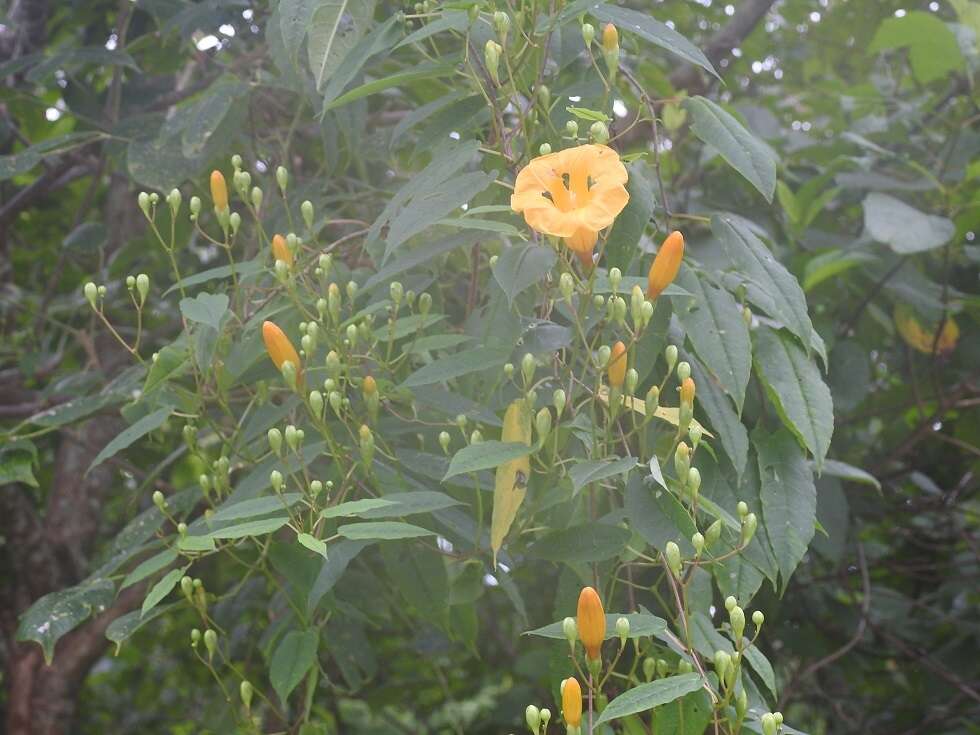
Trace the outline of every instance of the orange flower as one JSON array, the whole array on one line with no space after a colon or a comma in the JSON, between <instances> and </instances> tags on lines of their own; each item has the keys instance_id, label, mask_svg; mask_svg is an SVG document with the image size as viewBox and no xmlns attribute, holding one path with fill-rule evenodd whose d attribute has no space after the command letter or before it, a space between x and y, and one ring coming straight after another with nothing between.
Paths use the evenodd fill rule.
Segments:
<instances>
[{"instance_id":1,"label":"orange flower","mask_svg":"<svg viewBox=\"0 0 980 735\"><path fill-rule=\"evenodd\" d=\"M222 173L218 170L213 170L210 177L210 186L212 199L214 204L215 210L222 211L227 209L229 204L227 187L225 179Z\"/></svg>"},{"instance_id":2,"label":"orange flower","mask_svg":"<svg viewBox=\"0 0 980 735\"><path fill-rule=\"evenodd\" d=\"M297 373L297 384L301 382L302 378L300 357L287 336L277 325L270 321L265 321L262 328L263 338L268 354L277 368L281 370L283 365L287 360L295 366Z\"/></svg>"},{"instance_id":3,"label":"orange flower","mask_svg":"<svg viewBox=\"0 0 980 735\"><path fill-rule=\"evenodd\" d=\"M377 387L376 380L371 376L369 375L364 378L362 386L363 393L366 397L371 396L377 393Z\"/></svg>"},{"instance_id":4,"label":"orange flower","mask_svg":"<svg viewBox=\"0 0 980 735\"><path fill-rule=\"evenodd\" d=\"M681 403L690 405L693 404L695 393L695 381L690 377L686 377L682 383L680 391L680 399Z\"/></svg>"},{"instance_id":5,"label":"orange flower","mask_svg":"<svg viewBox=\"0 0 980 735\"><path fill-rule=\"evenodd\" d=\"M574 677L568 677L561 684L562 714L566 723L570 727L579 727L581 723L583 706L581 686Z\"/></svg>"},{"instance_id":6,"label":"orange flower","mask_svg":"<svg viewBox=\"0 0 980 735\"><path fill-rule=\"evenodd\" d=\"M612 349L611 355L607 369L608 379L610 387L616 389L622 388L627 370L627 349L622 341L617 341Z\"/></svg>"},{"instance_id":7,"label":"orange flower","mask_svg":"<svg viewBox=\"0 0 980 735\"><path fill-rule=\"evenodd\" d=\"M600 230L610 226L630 199L625 187L628 174L616 151L604 145L588 144L537 157L518 173L510 205L515 212L523 213L527 224L533 229L541 233L563 238L565 243L587 266L591 267L591 254Z\"/></svg>"},{"instance_id":8,"label":"orange flower","mask_svg":"<svg viewBox=\"0 0 980 735\"><path fill-rule=\"evenodd\" d=\"M678 273L684 253L684 239L681 233L673 230L668 236L661 246L649 270L647 296L652 299L656 299L665 288L672 283Z\"/></svg>"},{"instance_id":9,"label":"orange flower","mask_svg":"<svg viewBox=\"0 0 980 735\"><path fill-rule=\"evenodd\" d=\"M287 266L292 267L294 260L293 255L287 245L286 240L281 234L275 234L272 239L271 246L273 253L275 259L285 262Z\"/></svg>"},{"instance_id":10,"label":"orange flower","mask_svg":"<svg viewBox=\"0 0 980 735\"><path fill-rule=\"evenodd\" d=\"M600 599L595 589L591 587L584 587L580 594L577 607L577 625L580 638L586 650L587 658L594 660L600 658L600 651L602 643L605 637L606 625L605 613Z\"/></svg>"},{"instance_id":11,"label":"orange flower","mask_svg":"<svg viewBox=\"0 0 980 735\"><path fill-rule=\"evenodd\" d=\"M603 28L602 41L603 50L607 52L613 51L618 48L618 32L614 24L609 23Z\"/></svg>"}]
</instances>

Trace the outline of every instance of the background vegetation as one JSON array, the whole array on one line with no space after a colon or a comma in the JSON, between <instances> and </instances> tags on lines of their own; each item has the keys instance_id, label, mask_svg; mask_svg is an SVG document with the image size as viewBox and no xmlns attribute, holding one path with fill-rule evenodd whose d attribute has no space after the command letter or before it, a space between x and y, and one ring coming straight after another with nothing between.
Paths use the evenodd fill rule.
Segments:
<instances>
[{"instance_id":1,"label":"background vegetation","mask_svg":"<svg viewBox=\"0 0 980 735\"><path fill-rule=\"evenodd\" d=\"M595 582L611 612L649 610L677 625L676 612L657 604L665 583L625 549L677 540L690 557L688 520L641 494L658 454L673 493L679 479L667 465L673 430L658 424L637 469L606 473L615 453L587 433L604 420L555 427L570 466L537 467L504 567L494 571L472 498L485 495L489 516L492 463L444 484L450 458L479 430L492 439L518 387L500 384L504 363L535 354L540 376L596 378L557 289L559 271L582 273L563 250L553 255L510 210L507 185L543 142L560 149L570 119L584 142L599 111L629 165L631 202L609 235L595 277L608 280L608 267L640 278L669 229L688 237L687 265L631 358L645 389L670 377L662 348L676 343L698 382L696 418L715 434L697 454L704 496L732 515L740 498L761 516L756 549L710 577L692 574L687 592L714 635L726 625L721 602L729 593L767 615L751 675L754 711L781 710L791 733L976 733L980 710L977 472L980 449L978 302L980 175L976 78L980 4L972 1L770 0L476 4L446 3L186 0L10 0L0 16L0 314L0 560L1 702L7 733L225 733L242 726L236 690L242 677L292 705L266 711L263 732L517 733L528 702L555 707L556 682L569 674L563 644L521 634L572 614L579 586ZM374 328L384 352L392 280L433 297L432 313L447 315L424 352L399 341L402 364L363 360L350 374L351 420L369 415L361 397L367 365L377 365L386 423L377 433L407 471L374 478L380 487L439 493L463 504L410 518L441 538L333 548L326 562L288 533L267 535L259 581L226 555L207 556L187 573L202 579L231 669L209 670L205 649L187 644L200 617L165 564L126 578L178 536L151 498L162 491L172 513L191 522L203 512L200 474L223 486L213 494L269 492L266 429L298 415L261 345L261 315L279 319L299 347L299 310L352 278L362 287L358 310L381 304ZM309 287L292 294L275 276L267 238L289 230L301 235ZM224 170L244 225L233 249L235 286L206 180L212 168ZM585 53L582 16L600 30L608 20L619 26L620 75L608 90L599 41ZM512 18L497 85L485 62L485 42L501 36L493 12ZM260 218L235 191L232 154L264 193ZM269 411L237 445L222 412L241 418L250 400ZM478 348L469 373L417 375ZM273 662L287 639L290 663L316 652L295 682ZM625 328L611 320L587 322L599 344L621 339ZM766 484L766 457L800 471L793 482ZM136 201L140 191L159 192L154 233ZM137 325L138 294L125 280L143 272L151 285ZM88 280L107 287L97 301L116 338L82 292ZM278 165L289 170L286 207L275 178ZM312 272L326 250L334 259L322 282ZM205 200L198 227L188 219L189 199ZM355 465L364 450L353 439L340 453ZM535 408L552 405L553 383L544 383ZM183 195L174 218L165 196L176 186ZM721 645L708 633L695 658ZM441 430L452 433L448 457L438 443ZM671 377L662 404L677 406ZM704 731L690 718L676 732ZM139 334L141 361L127 351ZM145 607L151 588L166 596Z\"/></svg>"}]
</instances>

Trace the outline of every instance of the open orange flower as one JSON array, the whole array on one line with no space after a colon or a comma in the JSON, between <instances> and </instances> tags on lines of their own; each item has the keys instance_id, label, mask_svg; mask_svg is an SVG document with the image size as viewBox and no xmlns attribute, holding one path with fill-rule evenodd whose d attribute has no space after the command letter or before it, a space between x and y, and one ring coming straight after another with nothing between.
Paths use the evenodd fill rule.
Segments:
<instances>
[{"instance_id":1,"label":"open orange flower","mask_svg":"<svg viewBox=\"0 0 980 735\"><path fill-rule=\"evenodd\" d=\"M604 145L588 144L537 157L518 173L511 201L512 210L523 214L528 225L537 232L563 238L566 245L578 255L583 262L591 266L591 254L600 230L610 226L630 199L625 187L628 174L616 151Z\"/></svg>"}]
</instances>

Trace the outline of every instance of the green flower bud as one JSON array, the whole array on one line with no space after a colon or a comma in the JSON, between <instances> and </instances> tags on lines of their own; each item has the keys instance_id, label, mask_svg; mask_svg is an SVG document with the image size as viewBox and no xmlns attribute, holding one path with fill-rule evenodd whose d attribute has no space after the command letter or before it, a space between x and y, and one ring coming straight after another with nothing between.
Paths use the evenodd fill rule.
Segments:
<instances>
[{"instance_id":1,"label":"green flower bud","mask_svg":"<svg viewBox=\"0 0 980 735\"><path fill-rule=\"evenodd\" d=\"M639 327L641 320L641 312L642 306L645 300L644 294L642 288L638 285L634 285L630 294L630 313L634 323Z\"/></svg>"},{"instance_id":2,"label":"green flower bud","mask_svg":"<svg viewBox=\"0 0 980 735\"><path fill-rule=\"evenodd\" d=\"M702 480L700 472L697 468L693 467L689 469L687 476L687 487L692 496L696 496L701 485Z\"/></svg>"},{"instance_id":3,"label":"green flower bud","mask_svg":"<svg viewBox=\"0 0 980 735\"><path fill-rule=\"evenodd\" d=\"M640 322L641 326L645 328L652 318L654 311L654 307L653 303L649 301L645 301L641 307L641 320Z\"/></svg>"},{"instance_id":4,"label":"green flower bud","mask_svg":"<svg viewBox=\"0 0 980 735\"><path fill-rule=\"evenodd\" d=\"M656 672L656 661L651 657L646 657L643 661L642 668L644 677L647 682L652 680Z\"/></svg>"},{"instance_id":5,"label":"green flower bud","mask_svg":"<svg viewBox=\"0 0 980 735\"><path fill-rule=\"evenodd\" d=\"M683 660L678 663L677 671L681 674L688 673L692 673L694 669L693 665L690 661Z\"/></svg>"},{"instance_id":6,"label":"green flower bud","mask_svg":"<svg viewBox=\"0 0 980 735\"><path fill-rule=\"evenodd\" d=\"M665 547L665 556L668 567L675 577L680 577L682 569L681 557L678 545L672 541L668 541Z\"/></svg>"},{"instance_id":7,"label":"green flower bud","mask_svg":"<svg viewBox=\"0 0 980 735\"><path fill-rule=\"evenodd\" d=\"M190 633L191 643L192 647L196 648L199 643L201 639L201 632L198 628L193 628Z\"/></svg>"},{"instance_id":8,"label":"green flower bud","mask_svg":"<svg viewBox=\"0 0 980 735\"><path fill-rule=\"evenodd\" d=\"M560 275L559 282L559 288L560 292L565 299L570 301L574 290L574 280L570 273L565 272Z\"/></svg>"},{"instance_id":9,"label":"green flower bud","mask_svg":"<svg viewBox=\"0 0 980 735\"><path fill-rule=\"evenodd\" d=\"M665 350L665 357L666 359L668 372L672 372L677 361L678 357L678 348L674 345L668 345Z\"/></svg>"},{"instance_id":10,"label":"green flower bud","mask_svg":"<svg viewBox=\"0 0 980 735\"><path fill-rule=\"evenodd\" d=\"M590 136L597 144L604 145L609 141L610 135L607 125L601 121L595 121L590 127Z\"/></svg>"},{"instance_id":11,"label":"green flower bud","mask_svg":"<svg viewBox=\"0 0 980 735\"><path fill-rule=\"evenodd\" d=\"M151 216L150 211L150 199L149 195L145 192L140 192L138 196L138 205L148 219Z\"/></svg>"},{"instance_id":12,"label":"green flower bud","mask_svg":"<svg viewBox=\"0 0 980 735\"><path fill-rule=\"evenodd\" d=\"M637 370L634 368L628 368L625 378L625 385L627 394L632 395L635 391L639 378Z\"/></svg>"},{"instance_id":13,"label":"green flower bud","mask_svg":"<svg viewBox=\"0 0 980 735\"><path fill-rule=\"evenodd\" d=\"M281 492L283 485L283 477L282 473L277 470L273 470L270 474L270 483L274 491L277 493Z\"/></svg>"},{"instance_id":14,"label":"green flower bud","mask_svg":"<svg viewBox=\"0 0 980 735\"><path fill-rule=\"evenodd\" d=\"M241 215L237 212L232 212L228 217L228 221L231 232L234 235L236 235L241 224Z\"/></svg>"},{"instance_id":15,"label":"green flower bud","mask_svg":"<svg viewBox=\"0 0 980 735\"><path fill-rule=\"evenodd\" d=\"M542 708L540 711L540 715L541 723L544 729L547 730L547 726L551 718L551 714L550 710L546 708Z\"/></svg>"},{"instance_id":16,"label":"green flower bud","mask_svg":"<svg viewBox=\"0 0 980 735\"><path fill-rule=\"evenodd\" d=\"M556 410L556 416L560 419L562 413L566 404L567 399L565 391L559 388L554 391L553 396L553 404Z\"/></svg>"},{"instance_id":17,"label":"green flower bud","mask_svg":"<svg viewBox=\"0 0 980 735\"><path fill-rule=\"evenodd\" d=\"M510 28L511 22L510 18L506 12L498 11L493 14L493 22L496 30L501 39L505 38Z\"/></svg>"},{"instance_id":18,"label":"green flower bud","mask_svg":"<svg viewBox=\"0 0 980 735\"><path fill-rule=\"evenodd\" d=\"M310 391L309 398L310 407L315 417L321 418L323 414L324 404L324 399L322 393L318 391Z\"/></svg>"},{"instance_id":19,"label":"green flower bud","mask_svg":"<svg viewBox=\"0 0 980 735\"><path fill-rule=\"evenodd\" d=\"M424 316L428 314L431 308L432 302L432 297L428 292L424 292L419 296L418 305L419 313Z\"/></svg>"},{"instance_id":20,"label":"green flower bud","mask_svg":"<svg viewBox=\"0 0 980 735\"><path fill-rule=\"evenodd\" d=\"M543 407L537 412L535 419L536 428L538 433L539 441L543 441L550 433L552 425L552 416L549 408Z\"/></svg>"},{"instance_id":21,"label":"green flower bud","mask_svg":"<svg viewBox=\"0 0 980 735\"><path fill-rule=\"evenodd\" d=\"M474 3L470 6L468 10L468 14L469 20L471 24L475 22L479 17L480 12L479 9L479 5Z\"/></svg>"},{"instance_id":22,"label":"green flower bud","mask_svg":"<svg viewBox=\"0 0 980 735\"><path fill-rule=\"evenodd\" d=\"M737 513L740 518L744 520L749 511L747 504L743 501L739 501L737 504Z\"/></svg>"},{"instance_id":23,"label":"green flower bud","mask_svg":"<svg viewBox=\"0 0 980 735\"><path fill-rule=\"evenodd\" d=\"M691 538L691 542L697 555L700 556L703 550L705 543L705 539L703 535L699 532L695 532Z\"/></svg>"},{"instance_id":24,"label":"green flower bud","mask_svg":"<svg viewBox=\"0 0 980 735\"><path fill-rule=\"evenodd\" d=\"M676 449L674 458L675 462L675 468L678 478L683 478L687 477L690 466L690 449L685 443L681 442Z\"/></svg>"},{"instance_id":25,"label":"green flower bud","mask_svg":"<svg viewBox=\"0 0 980 735\"><path fill-rule=\"evenodd\" d=\"M522 375L526 384L529 385L532 383L536 367L535 359L531 353L525 353L522 359L521 364Z\"/></svg>"},{"instance_id":26,"label":"green flower bud","mask_svg":"<svg viewBox=\"0 0 980 735\"><path fill-rule=\"evenodd\" d=\"M629 620L625 617L620 617L616 619L615 630L618 637L619 637L621 646L625 646L626 641L629 637L630 631L630 625Z\"/></svg>"},{"instance_id":27,"label":"green flower bud","mask_svg":"<svg viewBox=\"0 0 980 735\"><path fill-rule=\"evenodd\" d=\"M167 507L167 503L165 497L161 491L157 490L152 495L152 503L162 511Z\"/></svg>"},{"instance_id":28,"label":"green flower bud","mask_svg":"<svg viewBox=\"0 0 980 735\"><path fill-rule=\"evenodd\" d=\"M691 441L693 449L697 449L703 436L703 429L699 426L693 423L688 430L688 436Z\"/></svg>"},{"instance_id":29,"label":"green flower bud","mask_svg":"<svg viewBox=\"0 0 980 735\"><path fill-rule=\"evenodd\" d=\"M505 363L503 367L503 372L507 380L511 379L513 375L514 371L514 365L511 363Z\"/></svg>"},{"instance_id":30,"label":"green flower bud","mask_svg":"<svg viewBox=\"0 0 980 735\"><path fill-rule=\"evenodd\" d=\"M312 230L314 218L314 207L311 201L307 200L302 202L300 209L302 217L308 230Z\"/></svg>"},{"instance_id":31,"label":"green flower bud","mask_svg":"<svg viewBox=\"0 0 980 735\"><path fill-rule=\"evenodd\" d=\"M724 602L726 610L730 612L734 608L737 606L737 599L733 596L727 596Z\"/></svg>"},{"instance_id":32,"label":"green flower bud","mask_svg":"<svg viewBox=\"0 0 980 735\"><path fill-rule=\"evenodd\" d=\"M607 345L602 345L597 352L596 359L597 367L600 369L604 369L608 363L611 355L611 348Z\"/></svg>"},{"instance_id":33,"label":"green flower bud","mask_svg":"<svg viewBox=\"0 0 980 735\"><path fill-rule=\"evenodd\" d=\"M722 523L720 519L710 524L705 533L705 545L710 548L710 547L717 543L720 538L722 527Z\"/></svg>"},{"instance_id":34,"label":"green flower bud","mask_svg":"<svg viewBox=\"0 0 980 735\"><path fill-rule=\"evenodd\" d=\"M148 275L144 273L140 273L136 278L136 288L139 294L141 306L146 300L149 292L150 284Z\"/></svg>"},{"instance_id":35,"label":"green flower bud","mask_svg":"<svg viewBox=\"0 0 980 735\"><path fill-rule=\"evenodd\" d=\"M551 98L550 91L548 87L543 84L537 87L537 97L541 105L546 111L550 108Z\"/></svg>"},{"instance_id":36,"label":"green flower bud","mask_svg":"<svg viewBox=\"0 0 980 735\"><path fill-rule=\"evenodd\" d=\"M742 688L736 693L735 702L736 713L739 720L743 719L747 711L748 702L746 690Z\"/></svg>"},{"instance_id":37,"label":"green flower bud","mask_svg":"<svg viewBox=\"0 0 980 735\"><path fill-rule=\"evenodd\" d=\"M328 375L335 379L339 378L342 370L340 359L336 351L331 350L327 355L325 360L326 368Z\"/></svg>"},{"instance_id":38,"label":"green flower bud","mask_svg":"<svg viewBox=\"0 0 980 735\"><path fill-rule=\"evenodd\" d=\"M359 444L365 469L369 469L372 461L375 449L375 443L371 429L366 425L362 424L359 430Z\"/></svg>"},{"instance_id":39,"label":"green flower bud","mask_svg":"<svg viewBox=\"0 0 980 735\"><path fill-rule=\"evenodd\" d=\"M571 617L565 617L563 621L562 628L566 639L573 647L578 638L578 630L576 620Z\"/></svg>"},{"instance_id":40,"label":"green flower bud","mask_svg":"<svg viewBox=\"0 0 980 735\"><path fill-rule=\"evenodd\" d=\"M289 448L294 452L297 450L299 443L299 434L297 428L293 425L286 425L285 434L286 442Z\"/></svg>"},{"instance_id":41,"label":"green flower bud","mask_svg":"<svg viewBox=\"0 0 980 735\"><path fill-rule=\"evenodd\" d=\"M757 610L752 613L752 620L757 629L762 627L765 620L764 612Z\"/></svg>"},{"instance_id":42,"label":"green flower bud","mask_svg":"<svg viewBox=\"0 0 980 735\"><path fill-rule=\"evenodd\" d=\"M566 131L570 137L577 137L578 133L578 122L575 120L570 120L566 122Z\"/></svg>"},{"instance_id":43,"label":"green flower bud","mask_svg":"<svg viewBox=\"0 0 980 735\"><path fill-rule=\"evenodd\" d=\"M404 296L404 290L402 285L399 281L395 281L390 284L389 290L391 299L394 302L396 309L400 304Z\"/></svg>"},{"instance_id":44,"label":"green flower bud","mask_svg":"<svg viewBox=\"0 0 980 735\"><path fill-rule=\"evenodd\" d=\"M594 40L595 34L595 27L588 23L583 23L581 27L581 31L584 43L587 48L591 46Z\"/></svg>"},{"instance_id":45,"label":"green flower bud","mask_svg":"<svg viewBox=\"0 0 980 735\"><path fill-rule=\"evenodd\" d=\"M209 660L213 658L217 648L217 633L212 629L208 629L204 631L203 639L209 655Z\"/></svg>"},{"instance_id":46,"label":"green flower bud","mask_svg":"<svg viewBox=\"0 0 980 735\"><path fill-rule=\"evenodd\" d=\"M535 705L527 705L525 712L525 720L532 733L535 735L539 735L540 723L540 711Z\"/></svg>"},{"instance_id":47,"label":"green flower bud","mask_svg":"<svg viewBox=\"0 0 980 735\"><path fill-rule=\"evenodd\" d=\"M627 305L625 300L621 296L617 296L612 302L613 306L613 311L612 318L615 323L619 325L624 325L627 312Z\"/></svg>"},{"instance_id":48,"label":"green flower bud","mask_svg":"<svg viewBox=\"0 0 980 735\"><path fill-rule=\"evenodd\" d=\"M281 165L277 167L275 175L277 183L283 195L285 195L289 179L289 175L287 169Z\"/></svg>"},{"instance_id":49,"label":"green flower bud","mask_svg":"<svg viewBox=\"0 0 980 735\"><path fill-rule=\"evenodd\" d=\"M449 448L451 441L451 437L449 433L445 431L441 431L438 437L439 443L444 453L448 453Z\"/></svg>"},{"instance_id":50,"label":"green flower bud","mask_svg":"<svg viewBox=\"0 0 980 735\"><path fill-rule=\"evenodd\" d=\"M347 295L351 302L355 301L358 291L359 287L356 281L351 280L347 283L346 287Z\"/></svg>"},{"instance_id":51,"label":"green flower bud","mask_svg":"<svg viewBox=\"0 0 980 735\"><path fill-rule=\"evenodd\" d=\"M491 39L486 42L484 50L484 60L488 73L495 84L499 85L499 61L502 50L501 46Z\"/></svg>"},{"instance_id":52,"label":"green flower bud","mask_svg":"<svg viewBox=\"0 0 980 735\"><path fill-rule=\"evenodd\" d=\"M653 416L657 411L659 404L659 388L656 386L652 386L648 391L645 400L645 416Z\"/></svg>"},{"instance_id":53,"label":"green flower bud","mask_svg":"<svg viewBox=\"0 0 980 735\"><path fill-rule=\"evenodd\" d=\"M542 143L539 147L538 152L540 156L548 155L552 153L552 146L548 143Z\"/></svg>"},{"instance_id":54,"label":"green flower bud","mask_svg":"<svg viewBox=\"0 0 980 735\"><path fill-rule=\"evenodd\" d=\"M690 376L691 372L691 368L689 363L685 361L681 361L677 366L677 376L679 381L682 382Z\"/></svg>"},{"instance_id":55,"label":"green flower bud","mask_svg":"<svg viewBox=\"0 0 980 735\"><path fill-rule=\"evenodd\" d=\"M713 659L715 669L720 681L724 682L727 678L729 669L732 664L731 657L727 652L720 650L715 652Z\"/></svg>"},{"instance_id":56,"label":"green flower bud","mask_svg":"<svg viewBox=\"0 0 980 735\"><path fill-rule=\"evenodd\" d=\"M622 279L622 272L618 267L614 267L609 270L608 279L614 294L617 292Z\"/></svg>"},{"instance_id":57,"label":"green flower bud","mask_svg":"<svg viewBox=\"0 0 980 735\"><path fill-rule=\"evenodd\" d=\"M528 390L525 396L528 406L532 409L535 407L537 399L537 393L533 390Z\"/></svg>"},{"instance_id":58,"label":"green flower bud","mask_svg":"<svg viewBox=\"0 0 980 735\"><path fill-rule=\"evenodd\" d=\"M182 594L184 595L189 602L193 602L193 586L192 579L188 576L184 575L180 580L180 586Z\"/></svg>"},{"instance_id":59,"label":"green flower bud","mask_svg":"<svg viewBox=\"0 0 980 735\"><path fill-rule=\"evenodd\" d=\"M93 309L97 309L98 288L94 282L88 281L83 288L83 292L86 299L90 304Z\"/></svg>"},{"instance_id":60,"label":"green flower bud","mask_svg":"<svg viewBox=\"0 0 980 735\"><path fill-rule=\"evenodd\" d=\"M335 414L339 417L342 415L343 405L343 396L337 391L332 391L328 396L328 401Z\"/></svg>"},{"instance_id":61,"label":"green flower bud","mask_svg":"<svg viewBox=\"0 0 980 735\"><path fill-rule=\"evenodd\" d=\"M760 719L760 724L762 725L763 735L776 735L778 728L776 721L772 713L764 713Z\"/></svg>"},{"instance_id":62,"label":"green flower bud","mask_svg":"<svg viewBox=\"0 0 980 735\"><path fill-rule=\"evenodd\" d=\"M167 196L166 200L175 218L181 208L182 198L180 191L174 187Z\"/></svg>"},{"instance_id":63,"label":"green flower bud","mask_svg":"<svg viewBox=\"0 0 980 735\"><path fill-rule=\"evenodd\" d=\"M199 485L204 494L206 495L210 492L211 488L211 482L210 477L206 474L201 474L198 478Z\"/></svg>"},{"instance_id":64,"label":"green flower bud","mask_svg":"<svg viewBox=\"0 0 980 735\"><path fill-rule=\"evenodd\" d=\"M783 723L783 714L778 711L772 713L777 726L781 727Z\"/></svg>"},{"instance_id":65,"label":"green flower bud","mask_svg":"<svg viewBox=\"0 0 980 735\"><path fill-rule=\"evenodd\" d=\"M470 444L478 444L482 442L483 438L482 433L478 430L474 430L470 436Z\"/></svg>"},{"instance_id":66,"label":"green flower bud","mask_svg":"<svg viewBox=\"0 0 980 735\"><path fill-rule=\"evenodd\" d=\"M757 516L753 513L749 513L744 519L741 531L742 544L745 545L751 541L755 533L757 526Z\"/></svg>"},{"instance_id":67,"label":"green flower bud","mask_svg":"<svg viewBox=\"0 0 980 735\"><path fill-rule=\"evenodd\" d=\"M180 536L185 536L187 532L187 523L182 522L177 525L177 531Z\"/></svg>"},{"instance_id":68,"label":"green flower bud","mask_svg":"<svg viewBox=\"0 0 980 735\"><path fill-rule=\"evenodd\" d=\"M236 171L242 168L243 161L242 156L238 154L234 154L230 159L233 167Z\"/></svg>"},{"instance_id":69,"label":"green flower bud","mask_svg":"<svg viewBox=\"0 0 980 735\"><path fill-rule=\"evenodd\" d=\"M126 277L125 282L126 286L129 291L134 291L136 284L136 280L134 276L130 275Z\"/></svg>"},{"instance_id":70,"label":"green flower bud","mask_svg":"<svg viewBox=\"0 0 980 735\"><path fill-rule=\"evenodd\" d=\"M729 610L729 620L736 644L740 641L744 633L745 621L744 611L741 607L735 606Z\"/></svg>"},{"instance_id":71,"label":"green flower bud","mask_svg":"<svg viewBox=\"0 0 980 735\"><path fill-rule=\"evenodd\" d=\"M346 337L352 349L355 349L358 339L358 329L356 325L350 323L346 330Z\"/></svg>"},{"instance_id":72,"label":"green flower bud","mask_svg":"<svg viewBox=\"0 0 980 735\"><path fill-rule=\"evenodd\" d=\"M243 680L240 685L239 691L241 699L246 710L249 710L253 696L253 687L247 680ZM281 166L280 170L284 170Z\"/></svg>"}]
</instances>

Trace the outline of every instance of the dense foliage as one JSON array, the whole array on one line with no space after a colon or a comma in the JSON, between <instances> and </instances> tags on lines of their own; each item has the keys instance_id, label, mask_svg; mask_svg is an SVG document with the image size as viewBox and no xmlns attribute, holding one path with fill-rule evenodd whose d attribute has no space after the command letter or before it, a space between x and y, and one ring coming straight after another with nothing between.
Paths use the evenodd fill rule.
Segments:
<instances>
[{"instance_id":1,"label":"dense foliage","mask_svg":"<svg viewBox=\"0 0 980 735\"><path fill-rule=\"evenodd\" d=\"M0 351L0 622L5 732L554 733L975 733L980 707L977 625L980 344L977 325L980 204L976 90L980 2L735 1L420 3L407 7L380 0L10 2L0 20L0 229L3 335Z\"/></svg>"}]
</instances>

